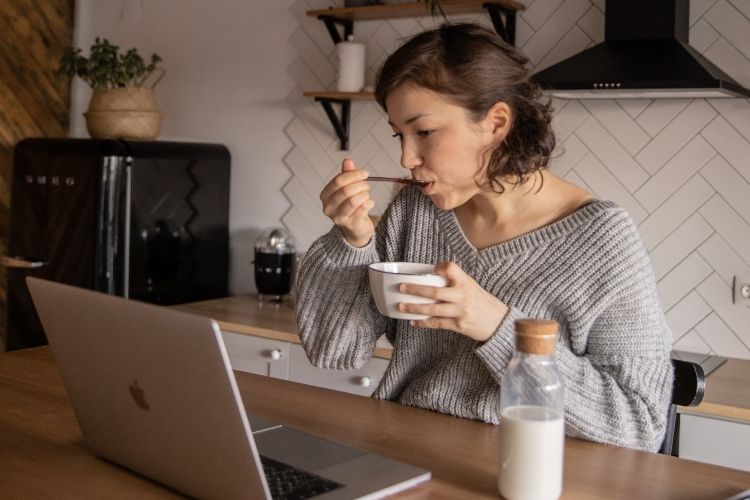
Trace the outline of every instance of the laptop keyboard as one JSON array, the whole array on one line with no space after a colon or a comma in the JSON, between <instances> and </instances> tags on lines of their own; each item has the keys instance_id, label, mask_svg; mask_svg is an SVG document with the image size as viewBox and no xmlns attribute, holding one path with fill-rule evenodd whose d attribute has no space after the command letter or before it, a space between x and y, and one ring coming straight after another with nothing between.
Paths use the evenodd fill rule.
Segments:
<instances>
[{"instance_id":1,"label":"laptop keyboard","mask_svg":"<svg viewBox=\"0 0 750 500\"><path fill-rule=\"evenodd\" d=\"M310 498L344 486L345 485L336 482L261 455L261 460L271 495L274 500L300 500Z\"/></svg>"}]
</instances>

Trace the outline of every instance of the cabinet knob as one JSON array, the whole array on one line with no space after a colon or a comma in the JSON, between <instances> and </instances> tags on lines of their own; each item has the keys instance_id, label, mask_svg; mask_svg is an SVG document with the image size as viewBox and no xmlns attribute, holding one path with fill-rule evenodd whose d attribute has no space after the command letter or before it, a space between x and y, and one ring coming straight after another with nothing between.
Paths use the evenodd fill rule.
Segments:
<instances>
[{"instance_id":1,"label":"cabinet knob","mask_svg":"<svg viewBox=\"0 0 750 500\"><path fill-rule=\"evenodd\" d=\"M275 360L279 360L282 356L283 352L279 349L274 349L270 351L269 355L271 359Z\"/></svg>"},{"instance_id":2,"label":"cabinet knob","mask_svg":"<svg viewBox=\"0 0 750 500\"><path fill-rule=\"evenodd\" d=\"M368 376L364 376L359 378L358 385L365 388L370 386L372 382L370 377Z\"/></svg>"}]
</instances>

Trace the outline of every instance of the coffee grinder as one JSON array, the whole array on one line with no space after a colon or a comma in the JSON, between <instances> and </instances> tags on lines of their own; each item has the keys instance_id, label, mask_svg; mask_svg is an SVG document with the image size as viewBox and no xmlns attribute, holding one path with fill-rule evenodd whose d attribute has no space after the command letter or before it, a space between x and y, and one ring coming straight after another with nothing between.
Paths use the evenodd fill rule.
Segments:
<instances>
[{"instance_id":1,"label":"coffee grinder","mask_svg":"<svg viewBox=\"0 0 750 500\"><path fill-rule=\"evenodd\" d=\"M293 237L284 229L280 227L272 227L263 231L257 239L254 248L255 284L261 300L268 301L281 302L291 293L295 274L296 246Z\"/></svg>"}]
</instances>

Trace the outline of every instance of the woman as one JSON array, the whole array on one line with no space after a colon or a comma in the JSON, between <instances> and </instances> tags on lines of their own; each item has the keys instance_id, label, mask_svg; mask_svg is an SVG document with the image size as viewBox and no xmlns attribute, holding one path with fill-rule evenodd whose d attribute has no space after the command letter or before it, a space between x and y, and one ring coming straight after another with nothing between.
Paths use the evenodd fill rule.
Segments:
<instances>
[{"instance_id":1,"label":"woman","mask_svg":"<svg viewBox=\"0 0 750 500\"><path fill-rule=\"evenodd\" d=\"M394 347L392 360L372 396L492 423L499 423L499 384L514 349L514 321L524 317L556 319L561 329L555 356L565 383L566 434L644 450L658 450L663 437L671 390L670 334L659 301L647 253L628 214L612 202L596 200L586 191L550 173L546 167L555 145L549 103L539 103L540 90L528 80L527 58L491 32L472 24L447 24L412 38L387 59L378 77L376 95L402 148L401 164L426 186L402 188L375 229L367 214L373 207L366 173L347 158L341 172L320 193L325 213L336 225L311 246L301 267L298 291L297 321L303 345L313 365L347 370L361 367L370 359L378 337L384 333ZM401 292L437 299L435 305L400 304L400 310L428 315L429 319L407 322L385 318L377 312L368 287L366 265L379 261L407 261L433 263L450 285L440 288L401 284Z\"/></svg>"}]
</instances>

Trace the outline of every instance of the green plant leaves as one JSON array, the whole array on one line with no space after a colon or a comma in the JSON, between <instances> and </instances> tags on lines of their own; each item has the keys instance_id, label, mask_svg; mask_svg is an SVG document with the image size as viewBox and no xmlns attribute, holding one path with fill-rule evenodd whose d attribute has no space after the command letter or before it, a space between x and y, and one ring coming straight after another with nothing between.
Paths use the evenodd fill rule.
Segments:
<instances>
[{"instance_id":1,"label":"green plant leaves","mask_svg":"<svg viewBox=\"0 0 750 500\"><path fill-rule=\"evenodd\" d=\"M79 77L87 83L95 90L123 87L130 85L141 85L156 69L163 69L156 66L163 60L156 54L152 54L150 64L146 63L134 47L123 54L119 53L119 47L110 43L107 39L101 39L97 37L91 48L89 57L83 56L81 49L70 47L65 50L60 62L59 73Z\"/></svg>"}]
</instances>

